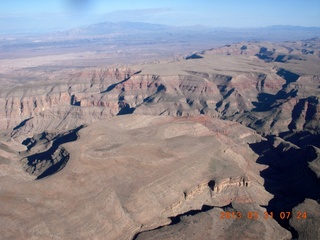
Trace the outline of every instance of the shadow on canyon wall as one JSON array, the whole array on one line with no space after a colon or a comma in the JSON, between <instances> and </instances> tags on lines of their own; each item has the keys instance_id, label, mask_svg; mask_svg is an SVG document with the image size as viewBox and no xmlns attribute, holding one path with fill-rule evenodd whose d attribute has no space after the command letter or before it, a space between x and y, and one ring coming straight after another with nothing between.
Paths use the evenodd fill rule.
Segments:
<instances>
[{"instance_id":1,"label":"shadow on canyon wall","mask_svg":"<svg viewBox=\"0 0 320 240\"><path fill-rule=\"evenodd\" d=\"M275 144L275 141L280 141L274 136L269 136L266 141L262 141L258 143L250 144L251 149L260 156L257 160L257 163L270 166L259 174L265 179L264 187L267 191L274 195L274 198L270 200L266 207L268 212L273 212L274 218L280 225L288 230L292 233L293 238L298 238L298 233L289 223L289 219L280 219L280 212L291 212L294 207L301 203L307 198L316 200L320 203L320 179L318 179L315 173L309 168L308 163L317 158L316 149L310 145L300 148L286 141L282 141Z\"/></svg>"}]
</instances>

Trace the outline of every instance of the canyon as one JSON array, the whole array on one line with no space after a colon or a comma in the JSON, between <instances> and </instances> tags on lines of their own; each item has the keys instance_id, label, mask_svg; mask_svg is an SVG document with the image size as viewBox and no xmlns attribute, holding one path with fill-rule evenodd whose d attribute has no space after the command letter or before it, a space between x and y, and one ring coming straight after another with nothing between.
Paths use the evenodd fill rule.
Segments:
<instances>
[{"instance_id":1,"label":"canyon","mask_svg":"<svg viewBox=\"0 0 320 240\"><path fill-rule=\"evenodd\" d=\"M240 42L192 53L187 56L159 62L149 62L118 66L96 66L55 68L42 62L40 58L33 62L23 59L19 62L8 59L0 60L0 175L1 179L0 198L0 234L6 239L243 239L316 239L320 237L319 211L320 205L320 38L288 42L268 42L258 41ZM241 219L234 218L222 219L223 214L241 211ZM292 218L280 218L280 212L292 212ZM297 219L297 212L307 212L307 218ZM258 219L248 218L248 212L258 214ZM274 218L264 219L265 213L274 213Z\"/></svg>"}]
</instances>

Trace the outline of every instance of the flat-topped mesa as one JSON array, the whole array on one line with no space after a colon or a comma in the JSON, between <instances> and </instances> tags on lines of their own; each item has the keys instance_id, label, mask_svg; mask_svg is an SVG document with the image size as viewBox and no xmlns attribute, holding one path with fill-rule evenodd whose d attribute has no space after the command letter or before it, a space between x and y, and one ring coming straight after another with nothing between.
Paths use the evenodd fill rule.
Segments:
<instances>
[{"instance_id":1,"label":"flat-topped mesa","mask_svg":"<svg viewBox=\"0 0 320 240\"><path fill-rule=\"evenodd\" d=\"M209 183L211 188L213 192L220 192L225 188L229 186L233 186L248 187L250 186L250 181L248 177L246 176L242 176L240 177L231 177L217 182L213 181L210 181Z\"/></svg>"}]
</instances>

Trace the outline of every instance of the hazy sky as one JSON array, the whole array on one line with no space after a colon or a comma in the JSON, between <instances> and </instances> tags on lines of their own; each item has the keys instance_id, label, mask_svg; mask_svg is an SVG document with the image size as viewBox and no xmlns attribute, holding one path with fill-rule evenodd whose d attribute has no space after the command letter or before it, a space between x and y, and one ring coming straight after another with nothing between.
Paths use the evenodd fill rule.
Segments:
<instances>
[{"instance_id":1,"label":"hazy sky","mask_svg":"<svg viewBox=\"0 0 320 240\"><path fill-rule=\"evenodd\" d=\"M193 25L199 24L210 27L262 27L274 25L288 25L311 26L320 27L320 0L179 0L116 0L112 1L106 0L0 0L0 32L17 32L63 30L68 28L106 21L134 21L165 24L178 26Z\"/></svg>"}]
</instances>

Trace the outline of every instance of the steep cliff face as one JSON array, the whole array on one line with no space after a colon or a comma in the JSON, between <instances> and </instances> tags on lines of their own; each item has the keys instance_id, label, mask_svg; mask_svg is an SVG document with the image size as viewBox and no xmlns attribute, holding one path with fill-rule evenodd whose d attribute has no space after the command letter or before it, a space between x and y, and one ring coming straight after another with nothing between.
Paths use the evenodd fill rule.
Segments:
<instances>
[{"instance_id":1,"label":"steep cliff face","mask_svg":"<svg viewBox=\"0 0 320 240\"><path fill-rule=\"evenodd\" d=\"M319 80L319 76L309 77L305 76L297 79L297 84L293 83L287 84L288 81L271 71L266 73L240 73L233 76L218 74L208 74L201 72L189 71L184 74L170 75L160 75L144 74L144 71L138 72L126 70L120 74L119 70L112 75L106 77L102 75L97 84L96 75L87 70L87 72L75 74L79 79L73 76L69 83L61 83L57 86L52 83L36 88L14 89L11 93L1 95L0 101L3 107L1 113L2 129L15 130L33 122L34 131L37 132L35 125L40 127L48 125L47 120L51 121L56 120L56 127L60 120L71 118L70 128L77 126L76 122L83 124L117 115L130 113L156 115L187 116L202 114L237 121L243 124L254 128L263 133L273 133L277 134L282 131L294 130L299 131L306 130L314 132L319 132L319 105L317 84ZM315 79L313 83L310 78Z\"/></svg>"},{"instance_id":2,"label":"steep cliff face","mask_svg":"<svg viewBox=\"0 0 320 240\"><path fill-rule=\"evenodd\" d=\"M219 192L223 190L225 188L231 186L236 186L243 187L241 186L249 187L250 185L250 181L248 177L244 176L242 177L238 177L226 179L221 180L218 182L217 183L213 182L211 183L212 185L211 187L214 192Z\"/></svg>"},{"instance_id":3,"label":"steep cliff face","mask_svg":"<svg viewBox=\"0 0 320 240\"><path fill-rule=\"evenodd\" d=\"M2 104L1 113L1 119L3 124L1 124L1 128L13 128L21 122L45 110L58 106L65 106L70 104L70 97L68 93L65 88L61 87L48 86L42 89L33 89L35 88L24 89L23 92L19 89L15 89L14 93L10 94L6 96L1 96L0 100L0 104Z\"/></svg>"},{"instance_id":4,"label":"steep cliff face","mask_svg":"<svg viewBox=\"0 0 320 240\"><path fill-rule=\"evenodd\" d=\"M37 118L48 120L61 117L60 121L71 112L73 113L74 121L81 119L85 119L85 117L94 111L93 118L98 115L108 116L108 117L116 115L119 111L120 107L117 100L113 99L104 101L101 92L105 91L106 87L111 85L116 81L120 81L129 77L132 70L128 69L86 69L75 73L55 73L56 79L41 80L39 76L35 75L35 80L22 85L14 86L0 91L0 101L1 107L0 111L1 123L1 129L16 129L24 126L26 122L32 119ZM101 108L99 114L95 111L77 108L77 106L96 106L108 108L109 112ZM84 122L89 121L90 123L92 119L87 118ZM34 126L37 133L37 126ZM46 125L45 121L43 124Z\"/></svg>"}]
</instances>

